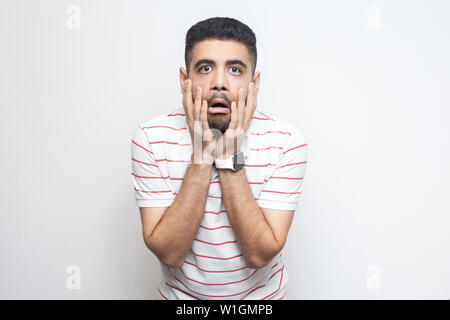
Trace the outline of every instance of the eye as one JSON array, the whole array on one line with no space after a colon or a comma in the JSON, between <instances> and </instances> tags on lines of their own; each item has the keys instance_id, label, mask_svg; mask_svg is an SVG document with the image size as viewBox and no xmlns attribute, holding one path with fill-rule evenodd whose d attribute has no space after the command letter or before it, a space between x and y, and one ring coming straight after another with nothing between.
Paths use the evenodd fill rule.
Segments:
<instances>
[{"instance_id":1,"label":"eye","mask_svg":"<svg viewBox=\"0 0 450 320\"><path fill-rule=\"evenodd\" d=\"M200 73L203 69L204 71L205 66L206 67L212 68L211 67L210 65L204 65L199 68Z\"/></svg>"},{"instance_id":2,"label":"eye","mask_svg":"<svg viewBox=\"0 0 450 320\"><path fill-rule=\"evenodd\" d=\"M234 74L235 74L236 69L240 74L241 72L241 70L237 67L233 66L229 69L234 71L231 72Z\"/></svg>"}]
</instances>

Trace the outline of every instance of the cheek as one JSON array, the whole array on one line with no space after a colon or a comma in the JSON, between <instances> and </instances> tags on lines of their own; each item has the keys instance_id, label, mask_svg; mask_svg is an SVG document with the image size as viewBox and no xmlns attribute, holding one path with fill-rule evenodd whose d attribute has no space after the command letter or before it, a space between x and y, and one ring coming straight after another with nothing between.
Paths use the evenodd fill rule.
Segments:
<instances>
[{"instance_id":1,"label":"cheek","mask_svg":"<svg viewBox=\"0 0 450 320\"><path fill-rule=\"evenodd\" d=\"M205 92L205 91L207 87L205 84L200 81L193 79L192 80L192 96L195 101L196 89L197 87L201 87L202 89L202 99L207 99L207 92Z\"/></svg>"}]
</instances>

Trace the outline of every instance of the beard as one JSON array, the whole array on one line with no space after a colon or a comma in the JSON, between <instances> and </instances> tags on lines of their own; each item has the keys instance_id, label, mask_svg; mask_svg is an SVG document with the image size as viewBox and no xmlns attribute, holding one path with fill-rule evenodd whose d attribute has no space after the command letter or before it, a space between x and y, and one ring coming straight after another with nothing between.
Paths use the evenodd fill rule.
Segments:
<instances>
[{"instance_id":1,"label":"beard","mask_svg":"<svg viewBox=\"0 0 450 320\"><path fill-rule=\"evenodd\" d=\"M208 124L210 129L213 129L219 130L223 135L229 126L230 120L229 116L220 114L214 114L216 115L211 115L208 119Z\"/></svg>"}]
</instances>

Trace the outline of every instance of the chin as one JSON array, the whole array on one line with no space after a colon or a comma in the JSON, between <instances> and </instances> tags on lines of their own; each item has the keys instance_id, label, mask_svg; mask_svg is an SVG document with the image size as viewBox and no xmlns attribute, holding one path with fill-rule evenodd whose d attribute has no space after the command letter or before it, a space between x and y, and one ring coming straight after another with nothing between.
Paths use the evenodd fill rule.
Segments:
<instances>
[{"instance_id":1,"label":"chin","mask_svg":"<svg viewBox=\"0 0 450 320\"><path fill-rule=\"evenodd\" d=\"M210 129L215 129L219 130L223 134L228 128L230 122L230 118L229 115L226 115L216 114L209 117L208 118L208 122Z\"/></svg>"}]
</instances>

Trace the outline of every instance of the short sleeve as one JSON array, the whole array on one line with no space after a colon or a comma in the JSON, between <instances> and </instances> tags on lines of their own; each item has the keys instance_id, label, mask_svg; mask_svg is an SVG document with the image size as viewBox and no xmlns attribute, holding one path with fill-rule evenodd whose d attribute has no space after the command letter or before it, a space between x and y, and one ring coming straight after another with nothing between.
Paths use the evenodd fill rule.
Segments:
<instances>
[{"instance_id":1,"label":"short sleeve","mask_svg":"<svg viewBox=\"0 0 450 320\"><path fill-rule=\"evenodd\" d=\"M257 201L259 207L282 210L296 210L300 201L302 192L305 173L307 160L307 142L302 129L295 127L290 131L290 135L279 156L276 166L269 179L264 183L259 197Z\"/></svg>"},{"instance_id":2,"label":"short sleeve","mask_svg":"<svg viewBox=\"0 0 450 320\"><path fill-rule=\"evenodd\" d=\"M169 207L175 199L176 194L171 187L169 178L162 175L149 143L149 140L144 128L140 124L135 130L134 134L131 141L131 172L136 204L139 207Z\"/></svg>"}]
</instances>

